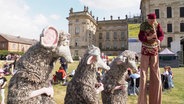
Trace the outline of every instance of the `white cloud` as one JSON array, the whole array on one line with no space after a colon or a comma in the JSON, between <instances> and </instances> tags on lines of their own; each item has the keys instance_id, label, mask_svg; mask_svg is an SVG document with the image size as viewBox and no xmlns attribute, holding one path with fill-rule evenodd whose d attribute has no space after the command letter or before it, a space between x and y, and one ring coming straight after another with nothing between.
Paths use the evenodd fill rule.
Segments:
<instances>
[{"instance_id":1,"label":"white cloud","mask_svg":"<svg viewBox=\"0 0 184 104\"><path fill-rule=\"evenodd\" d=\"M48 22L48 18L42 14L40 14L36 15L33 19L33 23L36 25L41 25L41 26L46 24L50 24Z\"/></svg>"},{"instance_id":2,"label":"white cloud","mask_svg":"<svg viewBox=\"0 0 184 104\"><path fill-rule=\"evenodd\" d=\"M54 20L59 20L60 18L60 16L56 14L52 14L51 16L50 14L50 18Z\"/></svg>"},{"instance_id":3,"label":"white cloud","mask_svg":"<svg viewBox=\"0 0 184 104\"><path fill-rule=\"evenodd\" d=\"M80 0L81 3L90 7L98 9L107 10L112 10L116 9L129 8L136 7L134 6L138 7L140 6L139 3L140 5L140 0L113 0L115 1L109 0Z\"/></svg>"},{"instance_id":4,"label":"white cloud","mask_svg":"<svg viewBox=\"0 0 184 104\"><path fill-rule=\"evenodd\" d=\"M1 12L0 21L0 33L3 33L18 36L29 38L39 39L39 36L43 28L44 27L50 24L49 21L50 18L42 14L37 14L33 16L32 16L28 13L31 11L30 7L26 4L24 0L0 0L0 14ZM58 18L56 14L55 16L51 16L53 20Z\"/></svg>"},{"instance_id":5,"label":"white cloud","mask_svg":"<svg viewBox=\"0 0 184 104\"><path fill-rule=\"evenodd\" d=\"M118 19L119 16L122 20L123 19L125 18L125 14L126 16L127 14L130 19L131 17L140 15L140 1L142 0L113 0L115 1L109 0L79 0L81 3L82 4L89 7L90 11L92 10L94 15L95 16L100 17L97 19L102 20L103 20L104 17L107 20L109 20L111 15L113 16L113 19Z\"/></svg>"}]
</instances>

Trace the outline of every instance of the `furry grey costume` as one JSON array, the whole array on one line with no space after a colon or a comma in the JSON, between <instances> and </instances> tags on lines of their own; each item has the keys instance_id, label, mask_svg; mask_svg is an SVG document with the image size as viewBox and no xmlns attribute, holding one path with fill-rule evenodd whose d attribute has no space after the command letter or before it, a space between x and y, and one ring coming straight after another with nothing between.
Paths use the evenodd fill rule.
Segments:
<instances>
[{"instance_id":1,"label":"furry grey costume","mask_svg":"<svg viewBox=\"0 0 184 104\"><path fill-rule=\"evenodd\" d=\"M52 27L48 27L43 30L43 31L41 35L41 41L29 48L29 50L17 61L16 68L17 71L13 76L10 81L8 88L8 94L7 103L10 104L53 104L55 103L52 97L48 96L53 94L53 89L50 83L50 78L53 67L53 62L54 62L61 56L65 57L67 61L71 62L72 60L69 48L69 37L68 39L69 34L65 34L62 32L58 34L57 30ZM47 91L52 91L52 93L48 95ZM54 37L54 40L49 38ZM35 93L37 94L39 95L35 95ZM40 94L37 93L40 92Z\"/></svg>"},{"instance_id":2,"label":"furry grey costume","mask_svg":"<svg viewBox=\"0 0 184 104\"><path fill-rule=\"evenodd\" d=\"M128 67L129 68L136 69L135 57L135 53L131 51L127 50L123 52L110 64L110 70L106 73L104 78L103 78L102 82L104 85L104 90L102 92L102 100L103 104L126 104L127 100L127 89L125 79L125 73Z\"/></svg>"},{"instance_id":3,"label":"furry grey costume","mask_svg":"<svg viewBox=\"0 0 184 104\"><path fill-rule=\"evenodd\" d=\"M78 66L74 75L72 79L67 86L67 90L65 98L65 104L98 104L98 98L95 86L96 83L97 85L96 71L97 73L97 67L99 67L103 68L107 70L110 69L109 66L108 67L106 63L104 63L100 57L100 51L98 47L92 46L88 51L83 57Z\"/></svg>"}]
</instances>

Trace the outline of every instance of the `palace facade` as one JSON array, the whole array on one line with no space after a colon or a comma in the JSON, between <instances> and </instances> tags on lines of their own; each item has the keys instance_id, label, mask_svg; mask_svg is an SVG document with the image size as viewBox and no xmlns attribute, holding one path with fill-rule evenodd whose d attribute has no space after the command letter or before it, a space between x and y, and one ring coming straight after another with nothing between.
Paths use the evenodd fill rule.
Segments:
<instances>
[{"instance_id":1,"label":"palace facade","mask_svg":"<svg viewBox=\"0 0 184 104\"><path fill-rule=\"evenodd\" d=\"M67 17L67 18L69 22L69 32L71 35L71 40L70 47L73 58L82 57L89 45L93 45L92 44L100 48L103 53L107 55L117 55L121 53L123 51L127 49L128 49L128 24L126 20L124 19L120 19L120 17L116 18L118 19L113 19L113 16L110 16L110 20L105 20L105 18L102 20L98 20L98 17L95 19L91 11L89 13L88 8L89 7L84 7L84 11L74 12L72 7L70 10L69 17Z\"/></svg>"}]
</instances>

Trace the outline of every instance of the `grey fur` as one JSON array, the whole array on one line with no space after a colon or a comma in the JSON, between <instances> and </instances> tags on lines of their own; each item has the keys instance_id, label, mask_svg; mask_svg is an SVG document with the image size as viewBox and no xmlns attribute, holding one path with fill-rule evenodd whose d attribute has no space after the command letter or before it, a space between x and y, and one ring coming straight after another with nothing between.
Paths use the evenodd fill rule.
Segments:
<instances>
[{"instance_id":1,"label":"grey fur","mask_svg":"<svg viewBox=\"0 0 184 104\"><path fill-rule=\"evenodd\" d=\"M8 91L7 104L55 104L55 102L52 97L50 97L45 94L40 95L35 97L29 98L31 92L45 87L49 87L51 74L53 67L53 62L55 62L60 56L58 52L58 50L61 46L63 47L61 43L65 41L62 40L63 37L66 37L62 34L60 34L60 37L57 45L56 48L50 47L51 48L47 47L47 48L42 45L41 46L41 42L39 42L33 46L29 48L29 50L17 61L16 68L17 72L13 75L11 79L8 87ZM63 53L62 55L64 57L66 57ZM67 56L68 59L70 57L68 56Z\"/></svg>"},{"instance_id":2,"label":"grey fur","mask_svg":"<svg viewBox=\"0 0 184 104\"><path fill-rule=\"evenodd\" d=\"M65 99L65 104L98 104L98 96L96 92L95 84L97 83L96 74L97 69L98 65L98 61L97 63L89 64L87 64L87 61L89 57L95 54L96 55L101 53L97 52L100 49L97 49L97 50L93 52L93 50L88 50L84 56L83 57L78 66L76 70L76 72L74 76L67 86L67 89ZM106 65L105 67L108 69L111 69Z\"/></svg>"},{"instance_id":3,"label":"grey fur","mask_svg":"<svg viewBox=\"0 0 184 104\"><path fill-rule=\"evenodd\" d=\"M126 104L127 100L127 92L125 78L125 73L128 67L133 68L137 68L131 62L130 64L130 60L135 60L135 53L131 51L127 50L123 52L115 59L114 60L110 65L110 70L107 72L106 72L105 76L102 81L102 82L104 85L104 90L102 92L102 100L103 104ZM118 89L114 90L114 88L117 86L124 86L124 89ZM122 61L121 64L116 64L120 62L118 61ZM123 58L125 58L126 57L125 61Z\"/></svg>"}]
</instances>

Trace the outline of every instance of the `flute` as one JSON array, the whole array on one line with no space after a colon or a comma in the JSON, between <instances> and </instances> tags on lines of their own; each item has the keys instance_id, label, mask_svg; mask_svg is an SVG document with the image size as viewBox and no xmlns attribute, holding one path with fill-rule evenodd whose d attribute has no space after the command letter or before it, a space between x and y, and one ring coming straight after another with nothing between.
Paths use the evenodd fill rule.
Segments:
<instances>
[{"instance_id":1,"label":"flute","mask_svg":"<svg viewBox=\"0 0 184 104\"><path fill-rule=\"evenodd\" d=\"M158 39L157 34L156 27L158 24L156 21L153 25L153 30L156 35L157 36L153 39L156 39L158 46L158 50L161 50L160 44L160 40Z\"/></svg>"}]
</instances>

